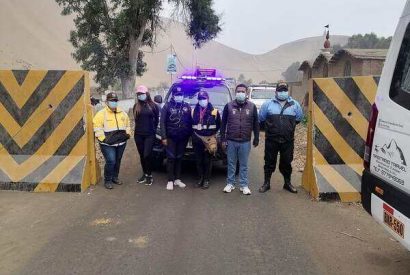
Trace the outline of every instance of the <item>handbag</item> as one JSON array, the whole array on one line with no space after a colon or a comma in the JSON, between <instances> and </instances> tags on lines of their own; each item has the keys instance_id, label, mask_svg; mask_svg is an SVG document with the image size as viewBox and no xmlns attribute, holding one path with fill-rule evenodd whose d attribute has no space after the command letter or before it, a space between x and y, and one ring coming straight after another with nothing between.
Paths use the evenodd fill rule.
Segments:
<instances>
[{"instance_id":1,"label":"handbag","mask_svg":"<svg viewBox=\"0 0 410 275\"><path fill-rule=\"evenodd\" d=\"M195 131L195 134L203 143L206 149L211 155L215 156L218 148L217 144L217 140L215 135L207 136L202 136L198 134Z\"/></svg>"}]
</instances>

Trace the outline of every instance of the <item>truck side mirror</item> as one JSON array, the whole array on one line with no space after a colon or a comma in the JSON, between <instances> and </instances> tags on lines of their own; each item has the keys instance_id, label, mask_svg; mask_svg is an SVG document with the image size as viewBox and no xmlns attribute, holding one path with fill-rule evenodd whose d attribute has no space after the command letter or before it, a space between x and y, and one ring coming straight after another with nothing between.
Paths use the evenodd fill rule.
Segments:
<instances>
[{"instance_id":1,"label":"truck side mirror","mask_svg":"<svg viewBox=\"0 0 410 275\"><path fill-rule=\"evenodd\" d=\"M159 103L157 104L162 104L163 100L163 99L161 95L156 95L154 98L154 102Z\"/></svg>"}]
</instances>

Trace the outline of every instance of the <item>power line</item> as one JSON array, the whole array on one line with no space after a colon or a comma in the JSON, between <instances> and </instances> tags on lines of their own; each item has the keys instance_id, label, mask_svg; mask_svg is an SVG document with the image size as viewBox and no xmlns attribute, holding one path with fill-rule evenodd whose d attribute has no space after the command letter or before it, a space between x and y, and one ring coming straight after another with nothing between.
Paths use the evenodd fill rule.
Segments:
<instances>
[{"instance_id":1,"label":"power line","mask_svg":"<svg viewBox=\"0 0 410 275\"><path fill-rule=\"evenodd\" d=\"M156 54L164 52L168 50L173 46L171 44L168 48L158 51L148 51L140 50L145 53Z\"/></svg>"},{"instance_id":2,"label":"power line","mask_svg":"<svg viewBox=\"0 0 410 275\"><path fill-rule=\"evenodd\" d=\"M277 68L273 69L259 70L244 70L235 68L219 67L218 68L218 69L228 71L246 72L254 72L256 73L267 72L282 71L282 69ZM198 64L205 66L209 66L208 64L200 63Z\"/></svg>"},{"instance_id":3,"label":"power line","mask_svg":"<svg viewBox=\"0 0 410 275\"><path fill-rule=\"evenodd\" d=\"M226 71L244 72L253 73L261 73L270 72L283 71L283 69L275 68L271 69L267 69L259 70L260 69L254 70L244 70L236 68L222 67L218 67L218 69ZM168 49L172 49L174 52L176 56L176 58L178 62L185 71L186 69L186 68L183 64L173 45L171 44L170 46L165 49L158 51L141 51L145 53L156 54L160 53L170 50ZM198 64L209 67L209 65L202 63L198 63ZM253 62L255 66L256 64L256 62L253 56Z\"/></svg>"},{"instance_id":4,"label":"power line","mask_svg":"<svg viewBox=\"0 0 410 275\"><path fill-rule=\"evenodd\" d=\"M186 68L181 61L178 54L177 53L175 49L171 43L171 46L175 54L177 60L181 66L184 70L188 70Z\"/></svg>"}]
</instances>

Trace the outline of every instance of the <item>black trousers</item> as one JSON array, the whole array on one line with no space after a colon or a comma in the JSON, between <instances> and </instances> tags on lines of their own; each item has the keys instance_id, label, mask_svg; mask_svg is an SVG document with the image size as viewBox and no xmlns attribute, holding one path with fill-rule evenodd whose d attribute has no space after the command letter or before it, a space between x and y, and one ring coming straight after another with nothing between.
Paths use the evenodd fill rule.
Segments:
<instances>
[{"instance_id":1,"label":"black trousers","mask_svg":"<svg viewBox=\"0 0 410 275\"><path fill-rule=\"evenodd\" d=\"M180 179L181 174L181 170L182 160L189 138L190 137L188 137L179 140L170 138L167 139L166 155L167 153L167 167L168 181L174 181L178 179Z\"/></svg>"},{"instance_id":2,"label":"black trousers","mask_svg":"<svg viewBox=\"0 0 410 275\"><path fill-rule=\"evenodd\" d=\"M135 135L134 137L138 152L140 157L140 161L143 173L146 175L151 175L152 173L152 164L151 166L152 158L151 160L152 151L155 140L155 135L141 136L143 135Z\"/></svg>"},{"instance_id":3,"label":"black trousers","mask_svg":"<svg viewBox=\"0 0 410 275\"><path fill-rule=\"evenodd\" d=\"M194 135L192 139L193 141L193 146L195 154L196 160L197 171L199 176L205 180L209 180L210 178L211 169L212 163L212 155L207 151L205 146L201 140L197 137Z\"/></svg>"},{"instance_id":4,"label":"black trousers","mask_svg":"<svg viewBox=\"0 0 410 275\"><path fill-rule=\"evenodd\" d=\"M293 160L294 148L294 141L279 142L273 138L267 137L265 141L265 158L264 156L265 163L264 167L265 177L265 182L270 182L271 176L274 171L275 171L277 162L278 153L280 153L279 170L283 176L286 182L290 182L292 170L291 164Z\"/></svg>"}]
</instances>

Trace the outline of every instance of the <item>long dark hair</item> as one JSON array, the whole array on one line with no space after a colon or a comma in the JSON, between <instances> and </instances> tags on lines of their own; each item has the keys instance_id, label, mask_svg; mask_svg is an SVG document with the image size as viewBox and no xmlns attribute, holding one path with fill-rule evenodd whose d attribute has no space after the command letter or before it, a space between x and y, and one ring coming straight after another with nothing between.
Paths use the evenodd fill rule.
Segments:
<instances>
[{"instance_id":1,"label":"long dark hair","mask_svg":"<svg viewBox=\"0 0 410 275\"><path fill-rule=\"evenodd\" d=\"M137 99L137 100L134 106L134 118L137 118L141 112L142 106L141 101ZM151 110L152 112L155 107L156 107L155 104L151 98L150 93L148 92L146 93L147 97L145 103L147 103L147 105Z\"/></svg>"}]
</instances>

